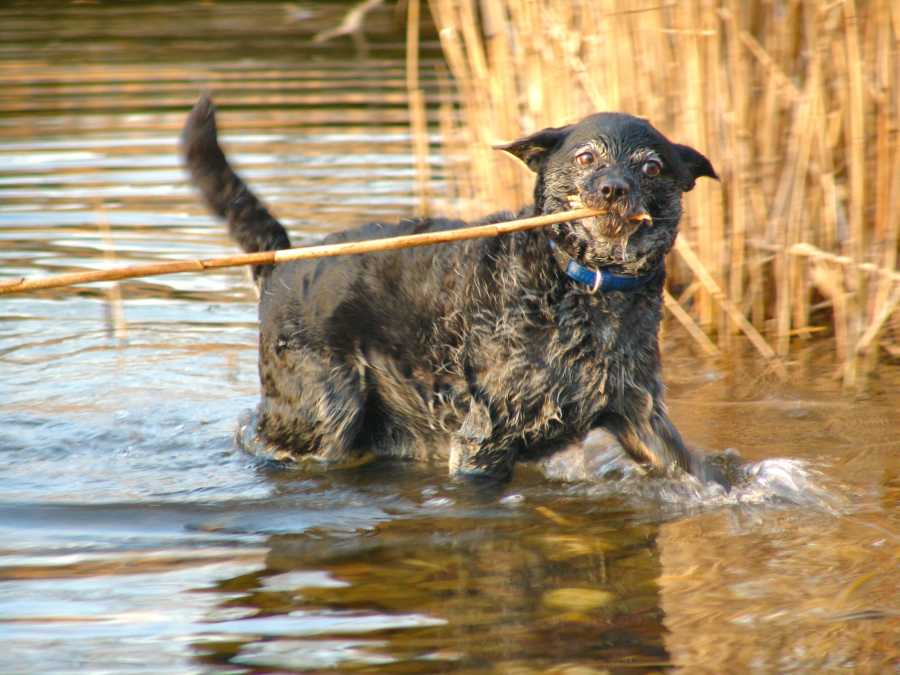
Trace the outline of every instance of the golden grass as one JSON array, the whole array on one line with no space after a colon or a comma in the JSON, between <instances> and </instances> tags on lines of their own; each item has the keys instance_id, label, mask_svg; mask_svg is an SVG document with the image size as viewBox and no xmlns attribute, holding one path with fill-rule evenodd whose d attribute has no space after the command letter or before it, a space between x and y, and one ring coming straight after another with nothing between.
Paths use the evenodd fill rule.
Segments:
<instances>
[{"instance_id":1,"label":"golden grass","mask_svg":"<svg viewBox=\"0 0 900 675\"><path fill-rule=\"evenodd\" d=\"M896 310L900 277L897 272L900 157L897 126L900 119L900 5L890 0L809 2L720 0L675 3L657 0L430 0L429 5L459 96L460 106L442 124L459 209L470 214L483 212L485 204L513 207L530 199L531 177L523 168L489 146L547 126L564 124L598 110L620 110L647 117L670 137L707 153L723 180L701 180L687 199L680 244L673 255L669 307L685 326L715 337L721 350L734 346L733 333L744 332L760 352L784 360L793 344L821 331L833 333L838 375L848 384L863 382L882 352L897 357L900 328Z\"/></svg>"}]
</instances>

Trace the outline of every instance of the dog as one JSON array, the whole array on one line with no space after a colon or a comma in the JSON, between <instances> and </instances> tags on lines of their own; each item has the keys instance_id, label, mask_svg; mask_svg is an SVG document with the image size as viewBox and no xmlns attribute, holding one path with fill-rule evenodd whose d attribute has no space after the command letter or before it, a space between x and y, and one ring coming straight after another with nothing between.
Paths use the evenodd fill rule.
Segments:
<instances>
[{"instance_id":1,"label":"dog","mask_svg":"<svg viewBox=\"0 0 900 675\"><path fill-rule=\"evenodd\" d=\"M571 125L545 129L498 148L520 160L535 174L534 203L517 214L495 213L474 225L589 206L603 212L599 216L496 237L396 251L258 266L253 271L259 291L259 369L261 393L254 434L279 457L314 458L337 464L352 463L369 453L446 462L453 476L506 480L518 461L538 460L582 440L592 428L606 427L633 459L660 474L687 472L706 480L722 480L701 456L687 448L665 409L658 340L666 257L676 239L683 197L700 177L718 178L709 160L694 148L672 143L644 119L621 113L597 113ZM247 252L288 249L290 236L234 171L218 143L214 105L203 96L190 114L182 134L182 153L192 181L214 213L227 221L231 236ZM465 227L459 220L434 218L405 220L393 225L375 223L327 236L321 243L339 243Z\"/></svg>"}]
</instances>

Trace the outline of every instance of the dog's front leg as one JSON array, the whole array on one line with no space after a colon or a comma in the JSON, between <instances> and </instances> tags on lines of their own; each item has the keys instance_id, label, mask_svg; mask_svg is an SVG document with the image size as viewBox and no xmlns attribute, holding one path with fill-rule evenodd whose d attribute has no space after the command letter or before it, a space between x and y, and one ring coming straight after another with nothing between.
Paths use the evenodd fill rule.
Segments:
<instances>
[{"instance_id":1,"label":"dog's front leg","mask_svg":"<svg viewBox=\"0 0 900 675\"><path fill-rule=\"evenodd\" d=\"M660 411L655 411L645 419L632 420L620 415L611 416L610 422L607 426L613 431L623 448L637 461L664 472L668 471L673 467L678 467L692 474L693 457L691 452L686 448L680 435L667 415Z\"/></svg>"},{"instance_id":2,"label":"dog's front leg","mask_svg":"<svg viewBox=\"0 0 900 675\"><path fill-rule=\"evenodd\" d=\"M513 459L511 452L502 452L488 446L488 442L492 434L493 426L488 405L472 400L467 413L459 429L452 437L449 456L449 470L452 477L497 480L504 480L510 476Z\"/></svg>"},{"instance_id":3,"label":"dog's front leg","mask_svg":"<svg viewBox=\"0 0 900 675\"><path fill-rule=\"evenodd\" d=\"M604 419L604 425L614 433L625 451L635 460L662 472L668 472L677 467L706 482L717 482L728 490L735 482L733 466L729 463L715 462L688 449L676 428L661 405L654 405L649 415L645 419L631 420L621 415L613 414Z\"/></svg>"},{"instance_id":4,"label":"dog's front leg","mask_svg":"<svg viewBox=\"0 0 900 675\"><path fill-rule=\"evenodd\" d=\"M478 463L481 458L479 451L485 441L491 434L492 426L489 409L484 405L472 400L469 409L459 429L453 436L451 443L449 461L449 470L451 475L467 475L484 473L485 468Z\"/></svg>"}]
</instances>

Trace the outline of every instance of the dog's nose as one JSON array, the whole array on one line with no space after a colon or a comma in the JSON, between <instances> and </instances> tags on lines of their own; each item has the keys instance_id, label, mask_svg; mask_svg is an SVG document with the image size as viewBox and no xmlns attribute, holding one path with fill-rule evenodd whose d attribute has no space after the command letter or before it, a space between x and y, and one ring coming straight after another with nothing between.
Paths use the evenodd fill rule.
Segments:
<instances>
[{"instance_id":1,"label":"dog's nose","mask_svg":"<svg viewBox=\"0 0 900 675\"><path fill-rule=\"evenodd\" d=\"M621 178L613 176L607 176L601 180L599 187L599 192L607 202L612 202L628 195L629 191L629 186L625 180Z\"/></svg>"}]
</instances>

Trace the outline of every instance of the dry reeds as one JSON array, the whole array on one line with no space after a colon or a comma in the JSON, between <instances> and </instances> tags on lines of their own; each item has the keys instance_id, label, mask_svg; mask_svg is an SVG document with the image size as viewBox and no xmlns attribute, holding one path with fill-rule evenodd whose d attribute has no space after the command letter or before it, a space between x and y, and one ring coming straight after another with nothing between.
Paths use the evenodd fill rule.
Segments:
<instances>
[{"instance_id":1,"label":"dry reeds","mask_svg":"<svg viewBox=\"0 0 900 675\"><path fill-rule=\"evenodd\" d=\"M898 284L897 264L900 199L900 157L897 126L900 115L900 5L889 0L860 3L850 0L812 2L717 0L663 3L659 0L430 0L430 7L460 98L452 134L444 133L462 211L483 212L483 204L511 206L529 199L531 176L489 147L546 126L562 124L599 110L621 110L645 116L670 137L697 147L711 158L722 181L701 181L688 199L681 243L673 255L669 306L682 323L692 319L724 349L732 345L734 332L743 331L762 354L785 358L793 343L825 329L833 333L839 374L848 385L862 380L875 364L880 346L896 355Z\"/></svg>"}]
</instances>

